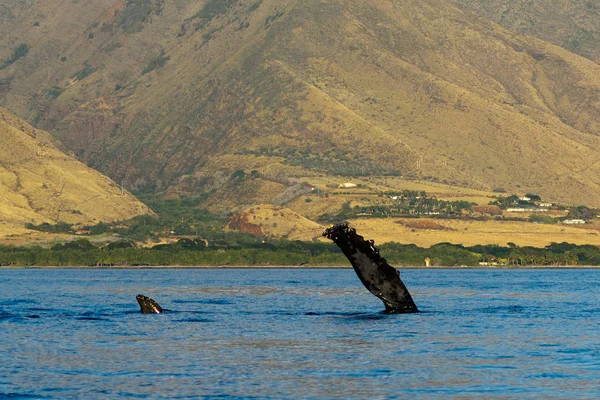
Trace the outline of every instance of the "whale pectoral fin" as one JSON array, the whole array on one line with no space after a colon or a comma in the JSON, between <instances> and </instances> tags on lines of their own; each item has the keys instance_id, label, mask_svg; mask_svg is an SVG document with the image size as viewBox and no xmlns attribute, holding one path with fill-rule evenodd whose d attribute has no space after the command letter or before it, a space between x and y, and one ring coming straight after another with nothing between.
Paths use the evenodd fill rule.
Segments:
<instances>
[{"instance_id":1,"label":"whale pectoral fin","mask_svg":"<svg viewBox=\"0 0 600 400\"><path fill-rule=\"evenodd\" d=\"M150 313L156 314L164 312L163 308L155 301L152 298L139 294L135 297L140 307L140 312L145 314Z\"/></svg>"},{"instance_id":2,"label":"whale pectoral fin","mask_svg":"<svg viewBox=\"0 0 600 400\"><path fill-rule=\"evenodd\" d=\"M419 312L410 294L401 279L399 271L389 265L379 253L372 240L368 241L356 233L355 229L350 227L346 224L340 224L326 229L323 235L335 242L351 263L360 280L369 291L383 302L388 313L404 313Z\"/></svg>"}]
</instances>

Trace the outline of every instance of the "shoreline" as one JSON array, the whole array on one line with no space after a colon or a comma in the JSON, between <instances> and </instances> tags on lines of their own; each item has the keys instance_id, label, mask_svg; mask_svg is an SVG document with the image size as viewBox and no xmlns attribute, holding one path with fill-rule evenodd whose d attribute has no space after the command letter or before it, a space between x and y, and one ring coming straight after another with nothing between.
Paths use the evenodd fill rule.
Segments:
<instances>
[{"instance_id":1,"label":"shoreline","mask_svg":"<svg viewBox=\"0 0 600 400\"><path fill-rule=\"evenodd\" d=\"M145 265L143 266L0 266L0 270L19 269L112 269L116 270L167 269L308 269L352 269L352 266L348 265L318 266L320 265L274 265L252 266L235 266L231 265L213 266L200 266L164 265L153 266ZM600 269L600 266L590 265L571 265L567 266L563 265L558 266L548 265L531 265L529 266L393 266L398 270L417 270L421 269L428 270L447 270L451 269L464 270L519 270L542 269Z\"/></svg>"}]
</instances>

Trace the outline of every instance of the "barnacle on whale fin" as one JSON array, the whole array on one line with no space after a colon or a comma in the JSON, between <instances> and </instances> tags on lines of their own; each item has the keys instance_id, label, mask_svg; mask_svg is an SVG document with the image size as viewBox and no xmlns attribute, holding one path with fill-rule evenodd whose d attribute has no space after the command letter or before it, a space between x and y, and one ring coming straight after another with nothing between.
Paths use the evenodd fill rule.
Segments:
<instances>
[{"instance_id":1,"label":"barnacle on whale fin","mask_svg":"<svg viewBox=\"0 0 600 400\"><path fill-rule=\"evenodd\" d=\"M326 229L322 235L335 242L350 262L362 283L369 291L383 302L388 313L407 313L418 312L418 309L406 287L400 278L398 271L387 263L374 245L374 240L365 240L363 236L357 234L355 229L346 223L335 225Z\"/></svg>"}]
</instances>

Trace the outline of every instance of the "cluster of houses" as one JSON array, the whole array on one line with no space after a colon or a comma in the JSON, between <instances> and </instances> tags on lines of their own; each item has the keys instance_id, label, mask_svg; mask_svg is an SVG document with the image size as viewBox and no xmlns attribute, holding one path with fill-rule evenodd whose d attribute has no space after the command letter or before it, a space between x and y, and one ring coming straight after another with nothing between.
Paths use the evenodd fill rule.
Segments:
<instances>
[{"instance_id":1,"label":"cluster of houses","mask_svg":"<svg viewBox=\"0 0 600 400\"><path fill-rule=\"evenodd\" d=\"M534 207L510 207L506 208L505 212L513 212L542 213L549 212L551 208L555 206L553 203L541 202L526 196L518 197L519 204L530 204ZM572 225L585 224L588 222L586 220L578 218L572 218L570 219L566 219L562 221L563 224Z\"/></svg>"},{"instance_id":2,"label":"cluster of houses","mask_svg":"<svg viewBox=\"0 0 600 400\"><path fill-rule=\"evenodd\" d=\"M518 203L521 205L529 205L526 207L510 207L506 208L506 212L548 212L553 205L552 203L542 202L531 198L526 196L521 196L523 197L518 197Z\"/></svg>"},{"instance_id":3,"label":"cluster of houses","mask_svg":"<svg viewBox=\"0 0 600 400\"><path fill-rule=\"evenodd\" d=\"M486 206L478 206L473 203L464 205L457 202L440 201L434 196L430 198L423 192L406 190L401 193L388 194L389 199L399 206L388 210L383 207L372 207L368 209L354 210L359 217L369 217L373 216L405 214L429 216L439 216L448 214L459 215L469 214L478 215L502 215L504 211L510 213L545 214L552 215L565 209L558 204L543 202L540 196L535 195L499 197L493 202ZM572 225L580 225L588 223L588 219L583 214L573 213L577 217L562 219L561 224ZM350 182L345 182L327 186L343 189L351 189L363 186Z\"/></svg>"}]
</instances>

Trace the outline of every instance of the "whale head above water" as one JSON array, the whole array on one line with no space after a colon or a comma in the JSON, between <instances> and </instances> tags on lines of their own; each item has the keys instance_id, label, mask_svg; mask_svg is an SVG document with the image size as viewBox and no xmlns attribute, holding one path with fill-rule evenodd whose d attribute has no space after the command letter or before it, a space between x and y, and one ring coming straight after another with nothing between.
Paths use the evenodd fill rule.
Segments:
<instances>
[{"instance_id":1,"label":"whale head above water","mask_svg":"<svg viewBox=\"0 0 600 400\"><path fill-rule=\"evenodd\" d=\"M160 305L155 301L151 298L140 294L136 295L136 299L141 309L141 313L155 313L153 314L163 313L164 311Z\"/></svg>"}]
</instances>

